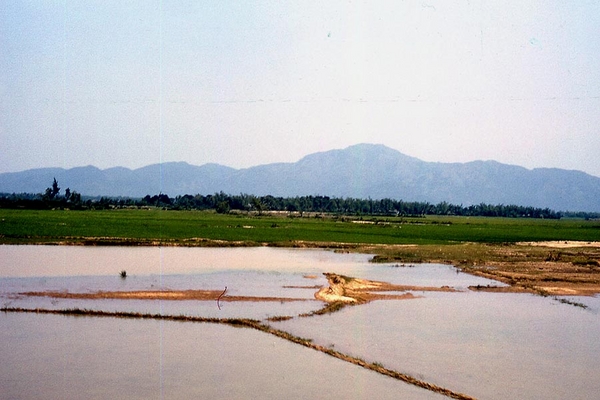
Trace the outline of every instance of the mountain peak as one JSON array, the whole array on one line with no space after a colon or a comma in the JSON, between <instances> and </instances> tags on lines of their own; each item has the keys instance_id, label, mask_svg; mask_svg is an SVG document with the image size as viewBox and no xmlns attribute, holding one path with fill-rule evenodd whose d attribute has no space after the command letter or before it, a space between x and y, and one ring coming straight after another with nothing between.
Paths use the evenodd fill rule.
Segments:
<instances>
[{"instance_id":1,"label":"mountain peak","mask_svg":"<svg viewBox=\"0 0 600 400\"><path fill-rule=\"evenodd\" d=\"M381 144L360 143L341 149L335 149L311 154L304 157L298 162L304 162L313 160L317 160L325 158L342 158L347 157L353 159L358 159L366 161L370 160L393 159L407 161L421 161L416 158L408 156L396 150Z\"/></svg>"},{"instance_id":2,"label":"mountain peak","mask_svg":"<svg viewBox=\"0 0 600 400\"><path fill-rule=\"evenodd\" d=\"M83 195L143 197L148 194L166 193L170 196L189 194L210 194L222 191L231 194L242 193L288 197L308 195L381 199L388 198L407 201L445 202L467 205L483 203L490 204L511 204L552 209L558 211L579 211L600 212L600 178L580 172L557 169L528 169L493 161L461 163L425 162L380 144L361 143L344 148L311 154L294 163L274 163L242 169L236 169L212 163L197 167L181 161L156 164L133 170L118 167L101 170L91 166L70 169L50 168L0 174L0 193L42 193L55 177L62 187L69 187Z\"/></svg>"}]
</instances>

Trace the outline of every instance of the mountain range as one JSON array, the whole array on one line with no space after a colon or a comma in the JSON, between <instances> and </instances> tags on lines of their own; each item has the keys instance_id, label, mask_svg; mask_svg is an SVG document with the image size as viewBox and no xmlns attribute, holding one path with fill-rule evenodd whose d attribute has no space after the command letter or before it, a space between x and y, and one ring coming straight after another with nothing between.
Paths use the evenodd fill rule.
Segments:
<instances>
[{"instance_id":1,"label":"mountain range","mask_svg":"<svg viewBox=\"0 0 600 400\"><path fill-rule=\"evenodd\" d=\"M600 178L579 171L550 168L527 169L523 167L504 164L494 161L476 161L464 163L427 162L403 154L386 146L373 144L360 144L339 150L333 150L311 154L294 163L274 163L242 169L236 169L213 163L196 166L183 162L171 162L151 165L134 170L118 167L101 170L93 166L79 167L70 169L54 168L33 169L21 172L0 174L0 193L43 193L55 177L63 191L67 188L88 196L109 196L140 197L162 193L172 196L190 194L210 194L222 191L229 194L270 195L288 197L308 195L381 199L389 198L407 201L445 202L467 206L480 203L530 206L563 211L600 212Z\"/></svg>"}]
</instances>

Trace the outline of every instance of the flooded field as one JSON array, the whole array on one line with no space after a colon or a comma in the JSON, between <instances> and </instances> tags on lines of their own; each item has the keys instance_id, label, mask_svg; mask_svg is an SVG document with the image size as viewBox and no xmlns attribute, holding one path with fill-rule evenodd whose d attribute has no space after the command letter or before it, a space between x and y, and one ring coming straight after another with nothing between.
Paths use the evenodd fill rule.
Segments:
<instances>
[{"instance_id":1,"label":"flooded field","mask_svg":"<svg viewBox=\"0 0 600 400\"><path fill-rule=\"evenodd\" d=\"M390 368L403 371L426 381L483 399L536 399L595 398L600 391L598 376L600 345L596 338L600 328L597 298L594 305L595 311L583 310L569 305L552 303L549 299L526 294L430 293L423 299L403 302L374 302L367 305L346 308L334 314L303 320L298 319L276 323L277 327L299 336L314 338L320 345L335 346L336 350L371 361L377 361Z\"/></svg>"},{"instance_id":2,"label":"flooded field","mask_svg":"<svg viewBox=\"0 0 600 400\"><path fill-rule=\"evenodd\" d=\"M186 323L108 318L70 317L50 315L11 314L0 315L0 348L2 355L0 366L0 385L3 389L3 398L86 399L152 399L156 398L181 399L199 398L245 399L249 398L282 399L322 398L333 391L342 398L371 398L394 399L399 395L407 398L424 399L444 398L439 395L374 373L325 355L255 331L213 324Z\"/></svg>"},{"instance_id":3,"label":"flooded field","mask_svg":"<svg viewBox=\"0 0 600 400\"><path fill-rule=\"evenodd\" d=\"M457 272L453 267L433 264L409 266L369 263L370 255L340 254L329 251L262 248L157 248L37 246L0 246L0 300L2 307L52 310L77 309L193 316L209 318L251 318L319 345L476 398L593 398L600 390L597 372L600 367L600 343L595 339L600 329L600 298L580 297L572 300L587 305L587 309L561 303L554 298L523 294L470 292L467 286L499 283ZM38 398L100 398L188 398L194 395L206 398L319 398L333 396L347 398L442 398L440 394L413 386L259 331L208 323L89 317L6 312L0 314L0 386L8 389L9 397ZM322 309L325 303L314 299L319 287L328 285L324 272L409 286L450 287L456 292L411 291L415 298L407 300L380 300L348 307L328 315L301 316ZM228 288L219 305L213 300L161 300L85 299L30 295L24 293L76 293L208 290L221 291ZM227 301L227 297L260 296L295 301ZM284 316L293 318L276 322L270 319ZM126 279L119 276L121 270L127 271Z\"/></svg>"}]
</instances>

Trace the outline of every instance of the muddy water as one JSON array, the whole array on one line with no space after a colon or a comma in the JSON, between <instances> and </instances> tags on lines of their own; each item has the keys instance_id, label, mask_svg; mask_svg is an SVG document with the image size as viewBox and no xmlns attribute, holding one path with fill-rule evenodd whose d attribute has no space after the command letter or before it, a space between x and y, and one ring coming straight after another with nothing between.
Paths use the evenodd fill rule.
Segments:
<instances>
[{"instance_id":1,"label":"muddy water","mask_svg":"<svg viewBox=\"0 0 600 400\"><path fill-rule=\"evenodd\" d=\"M321 273L330 269L352 274L368 268L368 255L337 254L329 251L258 248L174 248L142 247L138 248L108 247L24 246L0 246L0 278L0 302L1 306L20 307L38 307L56 309L76 307L97 310L190 315L223 318L248 318L263 319L275 316L299 315L319 309L324 305L314 299L315 288L300 288L305 286L326 285L326 280ZM224 290L225 286L230 296L261 296L294 298L304 301L284 302L220 302L220 309L214 301L74 300L23 296L18 293L36 291L58 291L81 292L151 290ZM123 270L127 271L127 278L122 280L118 274Z\"/></svg>"},{"instance_id":2,"label":"muddy water","mask_svg":"<svg viewBox=\"0 0 600 400\"><path fill-rule=\"evenodd\" d=\"M302 337L313 338L316 342L370 361L377 361L390 368L402 371L430 382L483 399L561 399L570 398L584 399L597 398L600 388L598 373L600 369L600 343L597 338L600 327L600 316L593 310L585 310L548 299L525 294L453 293L427 293L425 298L401 302L376 301L364 306L350 307L334 314L308 320L297 319L276 324L276 327Z\"/></svg>"},{"instance_id":3,"label":"muddy water","mask_svg":"<svg viewBox=\"0 0 600 400\"><path fill-rule=\"evenodd\" d=\"M595 339L600 331L600 298L570 298L590 306L587 310L546 298L520 294L473 293L466 290L467 286L494 282L459 273L452 267L440 265L401 266L368 264L369 255L338 254L328 251L260 248L242 249L160 248L111 248L29 246L0 246L0 304L8 307L81 308L226 318L235 317L262 319L285 314L296 318L270 325L318 343L470 396L493 399L516 398L595 398L600 391L597 373L600 368L600 342ZM8 387L17 398L77 398L83 392L90 398L188 398L193 395L205 398L279 398L320 398L332 395L332 381L339 396L349 398L436 398L435 394L423 391L259 332L209 324L0 313L0 388ZM457 293L415 292L420 298L402 301L379 301L344 309L332 315L298 318L299 314L319 309L324 305L313 298L315 290L298 286L325 285L324 271L399 284L429 286L451 286L462 291ZM303 299L297 302L221 303L221 310L211 301L72 300L18 295L26 291L53 290L88 293L100 290L217 289L226 287L234 295L288 297ZM126 280L117 276L122 269L128 272Z\"/></svg>"},{"instance_id":4,"label":"muddy water","mask_svg":"<svg viewBox=\"0 0 600 400\"><path fill-rule=\"evenodd\" d=\"M0 315L0 378L1 398L54 399L193 399L290 399L323 398L335 393L335 398L370 398L393 399L397 398L436 399L442 396L379 375L320 353L256 331L212 324L78 317L48 315L12 314Z\"/></svg>"},{"instance_id":5,"label":"muddy water","mask_svg":"<svg viewBox=\"0 0 600 400\"><path fill-rule=\"evenodd\" d=\"M319 271L324 267L347 268L363 264L369 259L370 255L358 254L338 254L331 251L263 248L196 248L174 247L94 247L72 246L22 246L0 245L0 277L28 277L83 276L87 275L100 276L113 276L125 269L129 275L153 275L188 274L240 270L254 270L278 272Z\"/></svg>"}]
</instances>

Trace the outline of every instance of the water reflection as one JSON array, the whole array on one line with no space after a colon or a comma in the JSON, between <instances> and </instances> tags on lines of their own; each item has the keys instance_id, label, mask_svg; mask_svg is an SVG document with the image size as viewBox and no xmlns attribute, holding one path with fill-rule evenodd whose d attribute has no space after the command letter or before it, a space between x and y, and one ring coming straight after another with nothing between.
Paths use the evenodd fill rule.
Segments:
<instances>
[{"instance_id":1,"label":"water reflection","mask_svg":"<svg viewBox=\"0 0 600 400\"><path fill-rule=\"evenodd\" d=\"M199 398L212 399L290 399L323 398L335 394L338 398L423 399L436 399L442 396L388 378L322 354L255 331L212 324L106 318L70 317L52 315L0 314L0 385L3 398L85 399L152 399L156 398L181 399Z\"/></svg>"},{"instance_id":2,"label":"water reflection","mask_svg":"<svg viewBox=\"0 0 600 400\"><path fill-rule=\"evenodd\" d=\"M94 247L72 246L24 246L0 245L0 277L25 277L78 276L91 275L95 276L116 275L122 270L126 270L128 275L162 275L202 273L238 270L247 271L251 270L279 272L304 270L308 272L321 271L324 267L339 268L351 271L353 266L365 264L371 256L363 254L340 254L335 252L310 249L286 249L262 247L248 248L196 248L174 247Z\"/></svg>"},{"instance_id":3,"label":"water reflection","mask_svg":"<svg viewBox=\"0 0 600 400\"><path fill-rule=\"evenodd\" d=\"M457 272L452 266L426 264L415 267L368 263L370 255L340 254L329 251L262 248L213 249L199 248L148 248L17 246L0 246L0 301L3 306L58 309L70 308L225 318L251 318L263 320L285 314L296 318L271 325L337 350L472 396L493 399L516 398L594 398L600 390L596 372L600 367L600 343L595 339L600 328L600 298L568 298L589 306L585 309L528 294L469 293L467 286L499 283ZM131 398L166 397L206 397L243 398L261 394L260 398L323 397L329 394L332 381L341 397L385 397L391 389L394 397L429 398L435 395L372 373L257 332L209 324L81 318L42 315L1 314L0 319L1 349L0 386L24 391L21 397L74 398L86 388L81 373L95 382L88 397L124 397L118 387L140 387L139 391L125 394ZM418 292L421 298L404 301L377 301L344 309L334 314L301 319L298 315L319 309L324 305L314 299L314 290L300 287L326 284L323 271L403 285L420 286L450 286L462 291L456 293ZM18 293L43 290L78 292L151 290L222 290L226 285L230 295L303 298L298 302L221 302L221 311L213 301L80 300L22 296ZM127 279L118 277L121 270L127 270ZM36 373L40 376L39 384L31 382Z\"/></svg>"},{"instance_id":4,"label":"water reflection","mask_svg":"<svg viewBox=\"0 0 600 400\"><path fill-rule=\"evenodd\" d=\"M526 294L456 293L426 293L426 298L415 301L394 302L378 301L362 306L347 308L337 313L307 320L297 319L274 324L279 328L300 336L312 338L318 343L326 346L334 344L337 350L370 360L376 360L388 367L412 374L420 378L479 398L496 399L514 398L533 399L595 398L600 391L597 372L600 367L600 343L596 338L600 328L600 320L595 313L549 299Z\"/></svg>"},{"instance_id":5,"label":"water reflection","mask_svg":"<svg viewBox=\"0 0 600 400\"><path fill-rule=\"evenodd\" d=\"M362 278L409 285L448 285L464 290L468 285L487 284L493 281L457 273L453 267L431 264L423 268L397 267L387 264L372 264L368 262L371 256L362 254L345 254L319 250L264 248L229 248L133 247L15 246L0 246L0 277L0 301L3 306L30 308L80 308L97 310L179 314L208 317L265 319L276 316L293 316L318 310L324 305L314 299L315 287L328 285L322 272L333 272ZM102 291L177 290L222 290L226 285L230 296L259 296L297 298L306 301L279 303L221 302L221 311L213 301L195 301L82 300L19 296L21 292L65 291L73 293L89 293ZM120 270L127 270L126 280L119 277Z\"/></svg>"}]
</instances>

